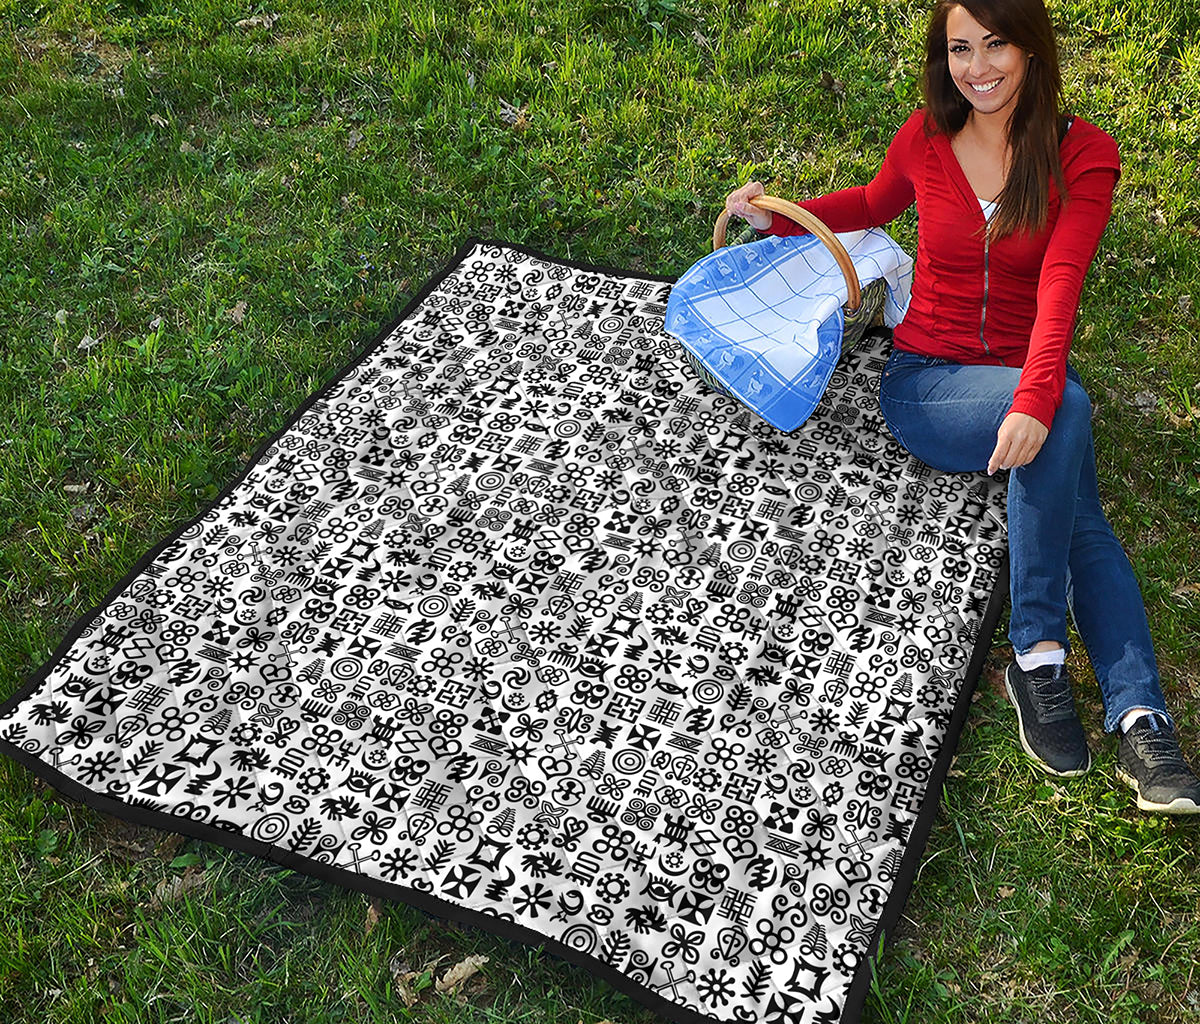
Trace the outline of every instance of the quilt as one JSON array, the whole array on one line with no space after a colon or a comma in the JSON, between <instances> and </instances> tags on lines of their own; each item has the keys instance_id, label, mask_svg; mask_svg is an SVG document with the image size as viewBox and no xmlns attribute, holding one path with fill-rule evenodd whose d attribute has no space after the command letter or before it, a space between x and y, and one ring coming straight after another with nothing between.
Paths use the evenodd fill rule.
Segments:
<instances>
[{"instance_id":1,"label":"quilt","mask_svg":"<svg viewBox=\"0 0 1200 1024\"><path fill-rule=\"evenodd\" d=\"M1003 483L978 474L941 474L910 456L886 431L876 397L891 332L878 328L841 360L815 416L785 435L694 378L662 324L672 278L566 261L511 243L470 238L427 285L269 440L210 507L150 549L0 710L0 749L69 796L112 815L249 852L319 877L535 945L588 968L667 1018L684 1024L845 1022L858 1019L876 954L903 908L1007 587Z\"/></svg>"}]
</instances>

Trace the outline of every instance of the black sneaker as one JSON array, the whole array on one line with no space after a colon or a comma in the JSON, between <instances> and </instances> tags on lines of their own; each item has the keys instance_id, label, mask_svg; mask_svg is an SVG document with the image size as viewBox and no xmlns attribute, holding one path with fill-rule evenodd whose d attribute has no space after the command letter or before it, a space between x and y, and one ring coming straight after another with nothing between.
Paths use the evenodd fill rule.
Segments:
<instances>
[{"instance_id":1,"label":"black sneaker","mask_svg":"<svg viewBox=\"0 0 1200 1024\"><path fill-rule=\"evenodd\" d=\"M1092 760L1082 725L1075 710L1069 672L1065 664L1041 666L1025 673L1015 660L1008 667L1005 678L1006 691L1017 712L1021 745L1027 754L1047 772L1060 777L1080 776L1090 769Z\"/></svg>"},{"instance_id":2,"label":"black sneaker","mask_svg":"<svg viewBox=\"0 0 1200 1024\"><path fill-rule=\"evenodd\" d=\"M1116 771L1118 777L1137 792L1137 807L1143 810L1173 814L1200 814L1200 780L1185 761L1172 726L1157 715L1146 714L1120 735Z\"/></svg>"}]
</instances>

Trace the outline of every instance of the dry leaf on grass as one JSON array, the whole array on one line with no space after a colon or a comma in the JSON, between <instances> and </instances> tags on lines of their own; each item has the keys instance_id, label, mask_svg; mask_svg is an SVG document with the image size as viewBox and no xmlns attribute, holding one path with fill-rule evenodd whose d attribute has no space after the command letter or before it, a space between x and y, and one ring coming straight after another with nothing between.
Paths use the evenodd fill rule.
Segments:
<instances>
[{"instance_id":1,"label":"dry leaf on grass","mask_svg":"<svg viewBox=\"0 0 1200 1024\"><path fill-rule=\"evenodd\" d=\"M409 972L402 976L394 976L394 981L398 993L407 1008L412 1008L419 1000L418 994L412 986L411 981L418 976L418 972Z\"/></svg>"},{"instance_id":2,"label":"dry leaf on grass","mask_svg":"<svg viewBox=\"0 0 1200 1024\"><path fill-rule=\"evenodd\" d=\"M382 916L383 908L383 902L381 898L377 897L373 897L369 901L366 914L366 918L364 934L369 935L374 928L379 922Z\"/></svg>"},{"instance_id":3,"label":"dry leaf on grass","mask_svg":"<svg viewBox=\"0 0 1200 1024\"><path fill-rule=\"evenodd\" d=\"M208 882L206 870L196 865L189 865L181 876L171 876L162 880L156 887L154 896L149 906L150 910L157 910L168 904L173 902L186 893L203 887Z\"/></svg>"},{"instance_id":4,"label":"dry leaf on grass","mask_svg":"<svg viewBox=\"0 0 1200 1024\"><path fill-rule=\"evenodd\" d=\"M443 956L434 961L425 963L421 969L414 969L404 957L404 950L400 949L389 961L389 969L398 992L405 1005L410 1008L420 1001L420 992L431 989L431 982L434 970L447 957Z\"/></svg>"},{"instance_id":5,"label":"dry leaf on grass","mask_svg":"<svg viewBox=\"0 0 1200 1024\"><path fill-rule=\"evenodd\" d=\"M484 955L471 955L449 969L443 977L436 982L436 990L443 993L452 992L465 981L478 972L481 966L488 962L489 958Z\"/></svg>"},{"instance_id":6,"label":"dry leaf on grass","mask_svg":"<svg viewBox=\"0 0 1200 1024\"><path fill-rule=\"evenodd\" d=\"M264 13L240 20L235 23L236 27L246 30L258 27L262 27L270 29L279 18L279 14L269 13Z\"/></svg>"},{"instance_id":7,"label":"dry leaf on grass","mask_svg":"<svg viewBox=\"0 0 1200 1024\"><path fill-rule=\"evenodd\" d=\"M527 110L528 106L517 107L500 97L500 108L499 116L505 123L522 130L528 126Z\"/></svg>"},{"instance_id":8,"label":"dry leaf on grass","mask_svg":"<svg viewBox=\"0 0 1200 1024\"><path fill-rule=\"evenodd\" d=\"M403 950L392 957L389 963L389 969L398 992L405 1005L410 1008L418 1002L418 995L412 984L413 979L419 976L419 972L413 970L411 966L403 957Z\"/></svg>"},{"instance_id":9,"label":"dry leaf on grass","mask_svg":"<svg viewBox=\"0 0 1200 1024\"><path fill-rule=\"evenodd\" d=\"M1157 408L1158 400L1154 392L1147 390L1140 390L1133 395L1132 403L1141 411L1146 412L1152 411Z\"/></svg>"},{"instance_id":10,"label":"dry leaf on grass","mask_svg":"<svg viewBox=\"0 0 1200 1024\"><path fill-rule=\"evenodd\" d=\"M404 957L404 951L402 950L388 961L388 969L391 973L391 980L396 982L396 986L402 989L401 996L407 982L418 975L420 971L414 971L412 966ZM403 1003L409 1006L414 1005L406 999ZM416 992L412 993L414 1002L416 999Z\"/></svg>"},{"instance_id":11,"label":"dry leaf on grass","mask_svg":"<svg viewBox=\"0 0 1200 1024\"><path fill-rule=\"evenodd\" d=\"M997 891L998 895L1001 899L1007 899L1014 895L1016 891L1014 887L1006 886L1000 886Z\"/></svg>"},{"instance_id":12,"label":"dry leaf on grass","mask_svg":"<svg viewBox=\"0 0 1200 1024\"><path fill-rule=\"evenodd\" d=\"M244 321L247 304L243 299L233 307L225 311L235 323L240 325Z\"/></svg>"}]
</instances>

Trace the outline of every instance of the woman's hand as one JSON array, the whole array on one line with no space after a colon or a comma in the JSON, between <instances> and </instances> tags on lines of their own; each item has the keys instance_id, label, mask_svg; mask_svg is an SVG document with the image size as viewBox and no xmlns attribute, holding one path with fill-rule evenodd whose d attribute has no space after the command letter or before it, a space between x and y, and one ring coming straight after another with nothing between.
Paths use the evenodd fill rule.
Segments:
<instances>
[{"instance_id":1,"label":"woman's hand","mask_svg":"<svg viewBox=\"0 0 1200 1024\"><path fill-rule=\"evenodd\" d=\"M987 470L989 475L1000 469L1009 469L1024 465L1032 461L1039 451L1049 433L1048 428L1032 415L1013 411L1005 417L998 431L996 446L989 459Z\"/></svg>"},{"instance_id":2,"label":"woman's hand","mask_svg":"<svg viewBox=\"0 0 1200 1024\"><path fill-rule=\"evenodd\" d=\"M774 215L772 211L760 210L748 202L750 198L764 194L764 187L760 182L752 180L731 193L726 199L725 208L730 215L742 217L759 231L766 231L771 227Z\"/></svg>"}]
</instances>

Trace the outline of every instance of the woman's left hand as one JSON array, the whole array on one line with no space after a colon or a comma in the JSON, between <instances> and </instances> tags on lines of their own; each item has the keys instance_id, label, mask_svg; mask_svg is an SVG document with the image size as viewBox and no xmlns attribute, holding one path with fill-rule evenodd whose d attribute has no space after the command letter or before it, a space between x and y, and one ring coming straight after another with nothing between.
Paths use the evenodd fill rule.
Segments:
<instances>
[{"instance_id":1,"label":"woman's left hand","mask_svg":"<svg viewBox=\"0 0 1200 1024\"><path fill-rule=\"evenodd\" d=\"M1033 416L1018 412L1013 412L1006 416L998 431L996 446L989 459L987 470L989 475L1000 469L1014 468L1031 462L1037 454L1049 433L1048 428Z\"/></svg>"}]
</instances>

